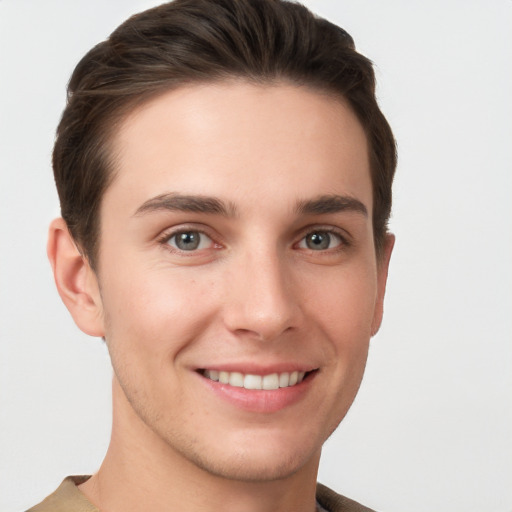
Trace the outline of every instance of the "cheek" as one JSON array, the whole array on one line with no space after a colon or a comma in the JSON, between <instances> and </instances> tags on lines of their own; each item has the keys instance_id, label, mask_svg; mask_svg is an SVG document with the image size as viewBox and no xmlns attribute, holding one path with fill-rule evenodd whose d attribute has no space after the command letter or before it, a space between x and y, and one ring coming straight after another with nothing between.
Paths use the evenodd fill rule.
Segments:
<instances>
[{"instance_id":1,"label":"cheek","mask_svg":"<svg viewBox=\"0 0 512 512\"><path fill-rule=\"evenodd\" d=\"M208 294L208 287L192 277L192 273L146 271L122 276L118 273L112 272L113 279L106 283L103 301L106 324L106 339L112 347L122 344L123 348L122 352L127 355L145 352L147 357L162 359L177 352L190 341L212 316L214 308L214 302Z\"/></svg>"},{"instance_id":2,"label":"cheek","mask_svg":"<svg viewBox=\"0 0 512 512\"><path fill-rule=\"evenodd\" d=\"M319 322L327 332L330 338L339 349L346 350L357 349L361 342L370 338L372 321L374 315L377 293L377 287L375 274L369 266L360 270L352 268L342 270L328 280L322 290L318 290L310 305L314 305Z\"/></svg>"},{"instance_id":3,"label":"cheek","mask_svg":"<svg viewBox=\"0 0 512 512\"><path fill-rule=\"evenodd\" d=\"M333 279L325 290L323 301L318 296L317 323L322 330L322 337L329 342L323 346L327 352L323 355L328 363L325 369L326 384L324 388L324 399L326 404L330 404L327 413L326 430L330 435L345 415L353 402L361 383L367 359L376 293L376 283L370 271L364 279L360 273L353 271Z\"/></svg>"}]
</instances>

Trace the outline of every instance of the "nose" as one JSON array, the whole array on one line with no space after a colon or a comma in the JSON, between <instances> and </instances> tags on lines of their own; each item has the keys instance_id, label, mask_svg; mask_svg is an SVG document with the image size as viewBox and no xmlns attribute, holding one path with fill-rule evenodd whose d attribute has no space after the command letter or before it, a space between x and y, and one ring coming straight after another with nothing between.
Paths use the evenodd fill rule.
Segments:
<instances>
[{"instance_id":1,"label":"nose","mask_svg":"<svg viewBox=\"0 0 512 512\"><path fill-rule=\"evenodd\" d=\"M226 283L226 289L224 308L224 321L227 328L238 336L264 341L273 341L286 332L296 329L300 325L301 312L294 282L293 272L285 258L279 255L277 251L267 250L261 250L257 253L246 254L230 267L229 276Z\"/></svg>"}]
</instances>

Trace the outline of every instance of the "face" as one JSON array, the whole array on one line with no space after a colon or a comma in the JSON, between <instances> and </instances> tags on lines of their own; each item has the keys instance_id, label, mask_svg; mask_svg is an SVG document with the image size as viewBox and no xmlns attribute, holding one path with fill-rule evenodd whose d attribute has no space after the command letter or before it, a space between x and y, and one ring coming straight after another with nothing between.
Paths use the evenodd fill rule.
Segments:
<instances>
[{"instance_id":1,"label":"face","mask_svg":"<svg viewBox=\"0 0 512 512\"><path fill-rule=\"evenodd\" d=\"M288 85L258 86L242 83L191 86L166 93L138 109L125 120L114 141L118 172L102 203L98 277L104 333L115 371L114 420L138 431L139 440L216 475L239 480L264 480L280 478L317 463L322 444L348 411L363 375L371 333L378 327L387 265L376 263L372 227L372 193L366 140L362 127L346 104L329 96Z\"/></svg>"}]
</instances>

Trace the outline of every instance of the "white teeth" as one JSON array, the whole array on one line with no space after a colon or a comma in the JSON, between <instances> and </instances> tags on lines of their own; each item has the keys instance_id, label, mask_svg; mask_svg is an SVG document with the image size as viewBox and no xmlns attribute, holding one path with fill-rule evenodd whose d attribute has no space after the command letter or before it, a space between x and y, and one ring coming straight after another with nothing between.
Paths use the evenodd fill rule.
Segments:
<instances>
[{"instance_id":1,"label":"white teeth","mask_svg":"<svg viewBox=\"0 0 512 512\"><path fill-rule=\"evenodd\" d=\"M231 372L229 378L229 383L231 386L240 387L244 387L244 377L241 373L235 372Z\"/></svg>"},{"instance_id":2,"label":"white teeth","mask_svg":"<svg viewBox=\"0 0 512 512\"><path fill-rule=\"evenodd\" d=\"M258 375L254 375L248 374L244 376L244 388L249 389L262 389L262 377Z\"/></svg>"},{"instance_id":3,"label":"white teeth","mask_svg":"<svg viewBox=\"0 0 512 512\"><path fill-rule=\"evenodd\" d=\"M207 375L211 380L218 381L219 379L219 372L215 370L207 370Z\"/></svg>"},{"instance_id":4,"label":"white teeth","mask_svg":"<svg viewBox=\"0 0 512 512\"><path fill-rule=\"evenodd\" d=\"M262 380L262 388L265 390L272 390L279 389L279 376L276 372L275 374L265 375Z\"/></svg>"},{"instance_id":5,"label":"white teeth","mask_svg":"<svg viewBox=\"0 0 512 512\"><path fill-rule=\"evenodd\" d=\"M232 372L212 370L204 370L203 375L211 380L237 387L242 387L253 390L275 390L281 388L290 387L300 383L304 379L305 373L296 371L270 374L264 376L249 374L243 374L239 372Z\"/></svg>"}]
</instances>

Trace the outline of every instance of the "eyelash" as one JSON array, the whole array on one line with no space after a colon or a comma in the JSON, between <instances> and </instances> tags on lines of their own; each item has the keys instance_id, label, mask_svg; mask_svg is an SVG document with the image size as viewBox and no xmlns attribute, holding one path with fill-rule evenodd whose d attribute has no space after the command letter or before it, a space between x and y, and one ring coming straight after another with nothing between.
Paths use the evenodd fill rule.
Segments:
<instances>
[{"instance_id":1,"label":"eyelash","mask_svg":"<svg viewBox=\"0 0 512 512\"><path fill-rule=\"evenodd\" d=\"M294 245L295 248L304 241L309 236L316 234L325 234L333 236L339 240L339 244L334 247L321 250L317 250L309 248L301 248L307 251L314 253L332 254L342 251L350 247L351 243L347 236L341 234L339 230L328 227L321 227L312 227L307 229L298 241ZM171 246L169 243L173 238L181 234L196 233L208 237L216 248L221 248L222 244L215 242L214 238L203 230L196 227L191 227L183 226L178 229L168 232L163 233L157 240L157 242L171 252L187 255L191 255L205 249L198 249L186 250Z\"/></svg>"},{"instance_id":2,"label":"eyelash","mask_svg":"<svg viewBox=\"0 0 512 512\"><path fill-rule=\"evenodd\" d=\"M169 251L181 254L188 254L192 255L199 250L183 250L176 247L172 247L169 243L171 240L181 234L197 233L204 236L208 237L211 241L218 249L221 245L215 242L213 238L207 233L203 230L196 227L186 227L186 226L170 232L166 232L160 236L157 240L158 243L165 247Z\"/></svg>"},{"instance_id":3,"label":"eyelash","mask_svg":"<svg viewBox=\"0 0 512 512\"><path fill-rule=\"evenodd\" d=\"M339 244L337 246L323 250L317 250L306 248L304 249L313 252L328 254L336 253L344 250L350 247L350 243L346 235L341 234L339 230L329 227L317 227L310 229L304 234L296 245L302 243L309 236L315 234L326 234L339 240Z\"/></svg>"}]
</instances>

